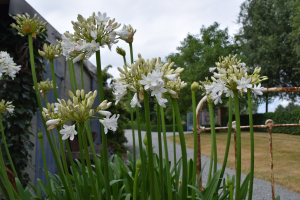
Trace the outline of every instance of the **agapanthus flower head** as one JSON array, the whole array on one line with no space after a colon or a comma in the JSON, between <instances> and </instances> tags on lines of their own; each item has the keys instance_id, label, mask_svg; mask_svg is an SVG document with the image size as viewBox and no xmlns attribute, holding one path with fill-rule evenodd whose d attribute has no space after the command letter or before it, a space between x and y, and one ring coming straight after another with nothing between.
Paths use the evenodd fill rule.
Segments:
<instances>
[{"instance_id":1,"label":"agapanthus flower head","mask_svg":"<svg viewBox=\"0 0 300 200\"><path fill-rule=\"evenodd\" d=\"M18 34L22 36L23 37L28 34L32 34L32 37L36 38L36 35L42 33L46 31L46 26L47 22L43 23L44 22L40 21L39 16L38 18L36 13L33 18L30 18L30 15L26 13L27 14L18 15L12 17L16 20L17 25L16 23L11 24L12 27L17 29L18 30Z\"/></svg>"},{"instance_id":2,"label":"agapanthus flower head","mask_svg":"<svg viewBox=\"0 0 300 200\"><path fill-rule=\"evenodd\" d=\"M215 74L211 78L211 82L207 77L205 81L200 82L202 86L200 87L205 93L208 97L208 100L211 104L213 99L215 104L222 103L221 98L222 94L226 94L226 97L233 96L234 91L239 91L241 95L249 89L256 95L261 95L262 93L260 87L261 82L267 79L267 77L259 75L261 68L255 68L251 75L250 71L250 67L246 67L246 64L237 59L237 55L233 56L230 55L226 57L220 57L218 62L216 62L216 68L210 68L210 71ZM256 84L260 85L256 87Z\"/></svg>"},{"instance_id":3,"label":"agapanthus flower head","mask_svg":"<svg viewBox=\"0 0 300 200\"><path fill-rule=\"evenodd\" d=\"M0 115L6 112L7 111L11 114L13 114L14 109L14 105L13 107L12 102L7 101L6 103L5 100L2 99L0 103Z\"/></svg>"},{"instance_id":4,"label":"agapanthus flower head","mask_svg":"<svg viewBox=\"0 0 300 200\"><path fill-rule=\"evenodd\" d=\"M51 90L51 88L52 90L54 86L53 85L53 81L49 81L49 77L46 81L42 81L38 83L38 89L40 92L42 97L44 98L44 96L46 92ZM35 89L34 87L33 85L33 89Z\"/></svg>"},{"instance_id":5,"label":"agapanthus flower head","mask_svg":"<svg viewBox=\"0 0 300 200\"><path fill-rule=\"evenodd\" d=\"M70 140L74 140L74 136L77 135L77 131L75 129L75 125L67 126L69 125L63 125L63 129L60 130L60 134L64 135L62 136L62 140L66 140L66 139L70 138Z\"/></svg>"},{"instance_id":6,"label":"agapanthus flower head","mask_svg":"<svg viewBox=\"0 0 300 200\"><path fill-rule=\"evenodd\" d=\"M58 58L62 55L61 41L60 43L60 40L57 46L56 44L56 46L52 44L48 45L45 43L43 47L43 51L39 50L38 51L41 56L46 59L51 60Z\"/></svg>"},{"instance_id":7,"label":"agapanthus flower head","mask_svg":"<svg viewBox=\"0 0 300 200\"><path fill-rule=\"evenodd\" d=\"M118 68L121 78L115 80L115 84L114 94L116 97L117 102L126 94L127 90L137 93L138 91L141 100L143 100L144 92L151 92L151 95L156 97L159 103L163 106L168 101L162 97L165 95L169 95L173 98L178 98L178 94L180 90L184 88L187 84L182 81L179 76L184 69L179 67L177 69L173 69L174 63L169 58L168 62L162 65L160 58L153 58L151 61L143 59L139 53L138 58L132 65L127 63L122 68ZM135 101L134 99L131 101Z\"/></svg>"},{"instance_id":8,"label":"agapanthus flower head","mask_svg":"<svg viewBox=\"0 0 300 200\"><path fill-rule=\"evenodd\" d=\"M98 113L105 113L110 115L111 113L105 110L111 106L111 103L106 100L102 102L97 107L92 109L93 104L95 99L97 95L97 91L91 92L85 94L85 90L77 90L75 95L73 92L69 91L69 95L72 100L68 100L67 103L64 99L59 100L59 103L53 104L48 103L46 108L43 108L42 114L45 119L49 129L55 128L56 126L60 126L64 124L69 121L74 121L77 123L83 123Z\"/></svg>"},{"instance_id":9,"label":"agapanthus flower head","mask_svg":"<svg viewBox=\"0 0 300 200\"><path fill-rule=\"evenodd\" d=\"M136 33L136 29L132 29L134 28L129 24L128 26L124 25L122 31L122 36L120 33L119 37L120 35L120 39L121 39L128 43L132 43L133 41L134 34Z\"/></svg>"},{"instance_id":10,"label":"agapanthus flower head","mask_svg":"<svg viewBox=\"0 0 300 200\"><path fill-rule=\"evenodd\" d=\"M13 59L10 57L8 53L4 51L0 51L0 78L1 78L3 74L10 76L12 79L12 80L16 77L16 73L18 73L21 68L21 67L19 64L17 67L16 63L14 63Z\"/></svg>"}]
</instances>

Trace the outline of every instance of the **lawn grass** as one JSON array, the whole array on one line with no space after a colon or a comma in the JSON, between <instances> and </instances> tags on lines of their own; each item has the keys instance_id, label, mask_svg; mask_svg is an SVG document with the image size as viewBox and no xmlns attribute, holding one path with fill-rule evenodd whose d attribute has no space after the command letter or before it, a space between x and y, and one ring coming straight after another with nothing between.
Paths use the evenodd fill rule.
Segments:
<instances>
[{"instance_id":1,"label":"lawn grass","mask_svg":"<svg viewBox=\"0 0 300 200\"><path fill-rule=\"evenodd\" d=\"M300 187L297 186L300 181L300 136L296 135L274 133L272 134L273 144L274 179L276 184L295 192L300 193ZM269 134L266 132L254 132L255 142L255 170L254 174L255 178L271 181L270 174L270 165L269 142ZM242 156L242 173L248 174L250 170L250 132L242 132L241 136ZM221 132L216 134L217 141L218 163L223 163L227 139L227 132ZM211 141L210 143L211 138L210 133L201 133L201 153L206 156L210 157ZM234 153L234 144L233 135L232 135L227 167L234 169L235 162ZM186 144L187 147L193 149L193 134L185 134ZM176 143L180 144L178 135L176 137ZM172 140L172 136L167 139Z\"/></svg>"}]
</instances>

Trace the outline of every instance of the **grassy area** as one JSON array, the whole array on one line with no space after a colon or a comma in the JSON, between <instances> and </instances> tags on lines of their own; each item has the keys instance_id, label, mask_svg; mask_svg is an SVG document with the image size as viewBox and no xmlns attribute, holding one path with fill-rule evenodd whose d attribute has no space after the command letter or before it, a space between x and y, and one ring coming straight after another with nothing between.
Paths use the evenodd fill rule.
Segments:
<instances>
[{"instance_id":1,"label":"grassy area","mask_svg":"<svg viewBox=\"0 0 300 200\"><path fill-rule=\"evenodd\" d=\"M300 163L300 136L284 134L274 133L272 134L273 142L273 151L274 173L275 183L295 192L300 193L300 189L297 184L300 182L300 169L299 171ZM263 180L270 181L270 165L269 142L269 134L265 132L254 132L255 142L255 177ZM250 171L250 132L242 132L241 136L242 148L242 172L246 174ZM223 132L217 134L217 142L218 162L222 164L225 152L227 137L227 133ZM201 136L201 150L203 155L210 156L211 141L210 141L211 137L209 133L203 133ZM235 161L233 143L234 145L233 134L232 136L227 167L234 169ZM185 134L186 142L187 147L193 149L193 134ZM179 143L179 137L176 135L176 143ZM172 136L167 139L172 140Z\"/></svg>"}]
</instances>

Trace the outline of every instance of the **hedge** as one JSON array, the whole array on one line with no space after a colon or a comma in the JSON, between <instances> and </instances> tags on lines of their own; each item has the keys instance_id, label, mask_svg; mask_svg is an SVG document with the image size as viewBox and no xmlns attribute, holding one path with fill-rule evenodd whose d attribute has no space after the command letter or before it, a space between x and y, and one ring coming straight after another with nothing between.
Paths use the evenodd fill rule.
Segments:
<instances>
[{"instance_id":1,"label":"hedge","mask_svg":"<svg viewBox=\"0 0 300 200\"><path fill-rule=\"evenodd\" d=\"M173 132L173 125L165 125L166 129L166 132ZM157 132L157 125L151 125L151 131L156 132ZM145 124L141 124L140 127L141 127L141 131L146 131L146 126ZM183 131L187 131L187 126L188 125L184 124L181 126L183 127ZM128 129L131 129L131 124L127 124L128 125L124 128ZM134 129L138 130L137 129L137 125L134 125ZM176 124L175 128L176 126L176 132L178 131L177 126ZM162 129L161 130L162 132Z\"/></svg>"},{"instance_id":2,"label":"hedge","mask_svg":"<svg viewBox=\"0 0 300 200\"><path fill-rule=\"evenodd\" d=\"M274 122L274 124L295 124L299 123L300 117L300 110L295 110L297 111L291 111L277 112L271 113L257 114L253 114L253 124L256 125L264 125L267 119L272 119ZM276 127L278 128L273 128L272 132L277 133L283 133L296 135L300 135L300 127ZM249 124L249 116L247 115L242 115L240 116L241 126L248 126ZM222 127L227 126L228 119L228 115L224 115L223 117L222 115ZM260 129L255 129L256 131L260 131L267 132L267 128L264 128ZM233 120L235 120L235 116L233 114Z\"/></svg>"}]
</instances>

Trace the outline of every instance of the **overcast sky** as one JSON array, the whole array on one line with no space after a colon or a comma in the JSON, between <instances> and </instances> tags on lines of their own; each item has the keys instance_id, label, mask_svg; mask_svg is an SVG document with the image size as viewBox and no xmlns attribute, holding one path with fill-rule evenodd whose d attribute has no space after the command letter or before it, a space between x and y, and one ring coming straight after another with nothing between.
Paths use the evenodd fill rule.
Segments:
<instances>
[{"instance_id":1,"label":"overcast sky","mask_svg":"<svg viewBox=\"0 0 300 200\"><path fill-rule=\"evenodd\" d=\"M67 31L73 33L71 21L76 21L78 13L87 18L94 12L106 12L109 18L116 18L116 22L128 25L131 24L137 31L134 37L133 48L134 58L136 58L138 53L141 53L142 57L146 59L148 58L161 57L163 60L168 54L176 52L176 48L188 33L193 34L198 34L202 25L207 26L212 25L214 21L219 23L221 29L228 28L230 36L238 32L239 27L236 23L241 4L245 0L160 0L145 1L129 0L112 0L108 1L98 0L51 0L47 1L35 0L25 0L47 20L58 32L63 33ZM101 58L102 66L112 65L114 67L109 71L115 78L119 77L117 68L123 65L123 58L115 52L116 45L122 47L127 53L127 60L130 62L128 44L121 40L118 44L114 45L111 52L108 48L101 48ZM287 101L276 100L269 108L272 113L278 104L287 105ZM96 66L95 55L89 59ZM264 112L264 105L259 106L259 112Z\"/></svg>"}]
</instances>

